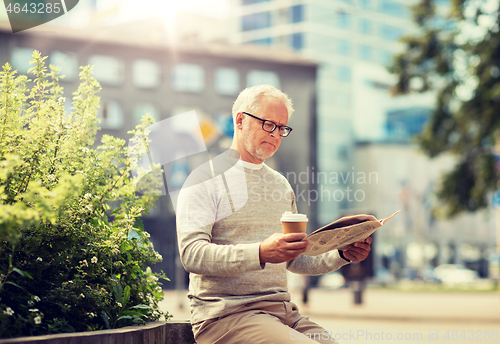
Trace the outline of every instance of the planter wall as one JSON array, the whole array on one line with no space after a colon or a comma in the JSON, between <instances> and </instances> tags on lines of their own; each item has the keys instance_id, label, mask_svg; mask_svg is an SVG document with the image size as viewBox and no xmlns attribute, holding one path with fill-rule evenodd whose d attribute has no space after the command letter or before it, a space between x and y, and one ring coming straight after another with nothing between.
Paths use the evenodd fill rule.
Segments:
<instances>
[{"instance_id":1,"label":"planter wall","mask_svg":"<svg viewBox=\"0 0 500 344\"><path fill-rule=\"evenodd\" d=\"M70 333L28 337L24 337L9 339L0 339L0 344L17 344L21 343L34 344L194 344L195 342L189 321L181 322L161 322L159 321L140 326L131 326L117 329L85 332Z\"/></svg>"}]
</instances>

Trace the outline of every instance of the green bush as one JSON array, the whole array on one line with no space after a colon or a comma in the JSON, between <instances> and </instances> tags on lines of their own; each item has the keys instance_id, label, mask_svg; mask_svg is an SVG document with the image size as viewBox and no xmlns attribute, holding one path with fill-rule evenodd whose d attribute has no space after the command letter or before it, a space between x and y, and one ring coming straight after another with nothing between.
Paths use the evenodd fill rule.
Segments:
<instances>
[{"instance_id":1,"label":"green bush","mask_svg":"<svg viewBox=\"0 0 500 344\"><path fill-rule=\"evenodd\" d=\"M163 295L158 278L167 278L162 274L152 273L149 266L161 261L161 256L155 252L139 218L154 202L158 196L136 194L131 171L137 169L137 159L124 148L125 141L105 134L100 146L94 149L93 145L99 121L96 117L99 100L97 94L101 88L92 75L92 67L81 67L79 89L73 94L71 114L66 114L62 88L59 83L59 68L51 66L48 72L42 56L35 51L30 72L34 77L33 81L22 75L16 75L7 62L0 75L0 337L9 337L112 328L156 320L169 315L160 311L158 304ZM143 133L147 136L147 126L154 123L150 116L146 116L131 134Z\"/></svg>"}]
</instances>

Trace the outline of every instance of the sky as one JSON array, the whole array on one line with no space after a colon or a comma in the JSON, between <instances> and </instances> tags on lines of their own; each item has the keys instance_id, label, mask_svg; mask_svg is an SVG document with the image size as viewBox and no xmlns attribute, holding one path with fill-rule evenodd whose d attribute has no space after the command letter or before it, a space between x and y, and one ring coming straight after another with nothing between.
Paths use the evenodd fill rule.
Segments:
<instances>
[{"instance_id":1,"label":"sky","mask_svg":"<svg viewBox=\"0 0 500 344\"><path fill-rule=\"evenodd\" d=\"M160 17L164 19L168 22L176 14L180 12L190 12L207 16L219 19L225 19L229 18L230 12L230 0L155 0L80 0L76 7L65 15L52 21L51 24L67 25L71 26L82 27L93 23L96 21L105 21L109 18L114 22L117 18L119 22L129 22L152 17ZM7 14L4 6L0 3L0 20L7 20ZM90 5L95 2L97 9L97 15L89 11Z\"/></svg>"},{"instance_id":2,"label":"sky","mask_svg":"<svg viewBox=\"0 0 500 344\"><path fill-rule=\"evenodd\" d=\"M125 11L128 17L132 18L139 15L148 16L160 13L168 18L169 16L182 11L186 11L222 19L229 17L229 0L181 0L183 1L175 0L120 0L119 3L124 3ZM110 2L119 2L115 0L101 0L99 1L105 3Z\"/></svg>"}]
</instances>

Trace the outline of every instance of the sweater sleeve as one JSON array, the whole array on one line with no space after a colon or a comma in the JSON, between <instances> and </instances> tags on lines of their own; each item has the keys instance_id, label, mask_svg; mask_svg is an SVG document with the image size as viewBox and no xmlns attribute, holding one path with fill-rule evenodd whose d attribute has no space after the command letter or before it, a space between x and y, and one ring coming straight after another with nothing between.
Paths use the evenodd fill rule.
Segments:
<instances>
[{"instance_id":1,"label":"sweater sleeve","mask_svg":"<svg viewBox=\"0 0 500 344\"><path fill-rule=\"evenodd\" d=\"M231 215L231 207L224 188L224 182L217 177L207 181L181 190L177 202L176 217L179 251L182 264L188 272L205 275L224 276L234 275L250 271L260 270L265 267L260 264L259 253L259 243L229 244L220 244L212 242L212 230L215 223L219 220Z\"/></svg>"},{"instance_id":2,"label":"sweater sleeve","mask_svg":"<svg viewBox=\"0 0 500 344\"><path fill-rule=\"evenodd\" d=\"M291 261L287 262L287 269L293 273L309 275L319 275L328 273L337 270L343 266L350 263L349 262L341 258L337 250L333 250L317 256L310 256L300 255Z\"/></svg>"}]
</instances>

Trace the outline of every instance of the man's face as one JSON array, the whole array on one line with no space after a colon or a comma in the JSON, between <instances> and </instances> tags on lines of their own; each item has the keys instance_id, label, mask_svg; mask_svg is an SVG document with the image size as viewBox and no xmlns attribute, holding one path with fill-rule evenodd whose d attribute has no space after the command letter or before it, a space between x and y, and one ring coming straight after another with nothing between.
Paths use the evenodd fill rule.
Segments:
<instances>
[{"instance_id":1,"label":"man's face","mask_svg":"<svg viewBox=\"0 0 500 344\"><path fill-rule=\"evenodd\" d=\"M260 163L274 154L280 145L282 138L279 134L279 130L277 127L273 133L263 131L262 126L263 122L247 115L241 113L237 115L237 128L241 129L238 140L238 144L242 160L254 163ZM281 101L267 97L263 97L260 102L260 106L259 110L251 114L257 117L271 121L280 126L287 125L288 117L288 112L286 107Z\"/></svg>"}]
</instances>

